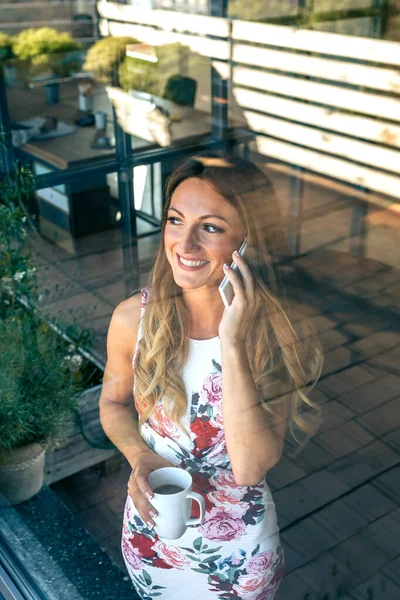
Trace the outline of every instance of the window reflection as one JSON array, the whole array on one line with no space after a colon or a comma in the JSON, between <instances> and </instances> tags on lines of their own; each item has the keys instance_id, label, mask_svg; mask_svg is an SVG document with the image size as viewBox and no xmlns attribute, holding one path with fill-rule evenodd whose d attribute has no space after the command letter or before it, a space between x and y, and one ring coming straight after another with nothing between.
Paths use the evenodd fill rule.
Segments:
<instances>
[{"instance_id":1,"label":"window reflection","mask_svg":"<svg viewBox=\"0 0 400 600\"><path fill-rule=\"evenodd\" d=\"M93 333L90 355L101 372L106 362L106 338L112 312L118 303L147 285L160 239L160 228L167 177L184 156L215 142L232 146L253 160L270 178L277 192L290 248L289 265L299 273L298 310L310 321L325 349L324 371L310 398L321 407L323 419L315 436L300 438L300 444L287 437L281 461L266 475L277 510L287 569L276 599L336 597L378 598L398 595L399 415L398 323L399 265L399 75L400 8L395 3L348 0L340 2L246 2L231 0L225 8L207 3L159 0L155 3L100 2L100 40L93 39L93 21L76 14L72 31L74 39L91 38L79 48L33 64L0 45L10 124L2 112L2 130L10 125L15 156L34 171L40 185L23 199L34 228L29 228L29 242L40 285L39 310L73 326L75 318ZM82 427L71 423L70 441L47 458L45 481L119 567L122 577L127 574L120 547L123 510L131 467L126 458L109 446L98 416L99 375L81 405ZM48 184L40 184L43 177L57 177Z\"/></svg>"}]
</instances>

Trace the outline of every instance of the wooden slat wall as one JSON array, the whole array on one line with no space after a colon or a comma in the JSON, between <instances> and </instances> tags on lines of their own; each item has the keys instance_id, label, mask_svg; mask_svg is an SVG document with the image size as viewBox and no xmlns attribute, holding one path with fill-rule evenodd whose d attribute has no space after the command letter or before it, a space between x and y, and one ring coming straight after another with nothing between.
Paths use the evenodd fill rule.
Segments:
<instances>
[{"instance_id":1,"label":"wooden slat wall","mask_svg":"<svg viewBox=\"0 0 400 600\"><path fill-rule=\"evenodd\" d=\"M114 21L105 22L103 19L100 23L100 28L102 35L124 36L127 35L134 37L146 43L153 45L158 45L178 42L189 47L194 52L206 57L213 57L223 61L229 59L229 45L227 41L209 39L205 40L204 37L183 34L167 31L158 30L151 27L129 23L122 23Z\"/></svg>"},{"instance_id":2,"label":"wooden slat wall","mask_svg":"<svg viewBox=\"0 0 400 600\"><path fill-rule=\"evenodd\" d=\"M233 96L237 104L241 106L243 110L250 109L276 115L294 121L302 121L314 126L375 142L395 147L400 148L400 126L375 119L333 110L294 100L243 88L236 85L233 90Z\"/></svg>"},{"instance_id":3,"label":"wooden slat wall","mask_svg":"<svg viewBox=\"0 0 400 600\"><path fill-rule=\"evenodd\" d=\"M246 86L291 97L298 98L332 107L383 118L388 120L399 121L400 113L400 99L384 96L377 96L376 94L346 89L341 87L292 77L288 75L279 75L236 65L233 70L233 83L237 85Z\"/></svg>"},{"instance_id":4,"label":"wooden slat wall","mask_svg":"<svg viewBox=\"0 0 400 600\"><path fill-rule=\"evenodd\" d=\"M328 132L263 115L250 111L243 111L250 128L254 131L310 148L366 164L379 169L391 171L400 175L400 156L397 150L388 149Z\"/></svg>"},{"instance_id":5,"label":"wooden slat wall","mask_svg":"<svg viewBox=\"0 0 400 600\"><path fill-rule=\"evenodd\" d=\"M100 14L107 19L123 19L129 23L108 20L108 30L113 35L131 34L146 42L155 44L178 41L187 45L194 51L211 58L213 66L227 77L231 75L234 114L243 118L257 135L258 151L281 161L398 198L400 192L400 44L391 42L235 20L231 21L165 11L138 14L129 7L100 2ZM218 40L201 37L208 34L222 38Z\"/></svg>"},{"instance_id":6,"label":"wooden slat wall","mask_svg":"<svg viewBox=\"0 0 400 600\"><path fill-rule=\"evenodd\" d=\"M394 175L390 175L340 159L322 154L319 152L299 147L292 144L266 137L261 136L257 136L256 143L258 152L264 155L273 157L285 163L302 167L311 171L329 176L336 179L350 183L356 186L361 186L384 194L390 197L394 197L400 200L400 178Z\"/></svg>"},{"instance_id":7,"label":"wooden slat wall","mask_svg":"<svg viewBox=\"0 0 400 600\"><path fill-rule=\"evenodd\" d=\"M400 93L400 72L392 69L373 67L324 58L302 55L291 52L266 49L235 43L233 47L233 60L238 63L308 76L336 82L343 83L396 93Z\"/></svg>"},{"instance_id":8,"label":"wooden slat wall","mask_svg":"<svg viewBox=\"0 0 400 600\"><path fill-rule=\"evenodd\" d=\"M346 58L395 66L400 66L400 44L391 42L338 34L312 31L287 27L235 20L232 24L232 38L237 41L245 41L294 50L317 53L333 56Z\"/></svg>"},{"instance_id":9,"label":"wooden slat wall","mask_svg":"<svg viewBox=\"0 0 400 600\"><path fill-rule=\"evenodd\" d=\"M129 23L141 24L147 26L157 27L167 30L173 30L179 32L188 32L192 34L212 36L227 38L229 31L228 19L198 15L194 15L165 10L156 10L142 11L128 5L122 5L111 2L100 1L97 5L100 16L107 19Z\"/></svg>"}]
</instances>

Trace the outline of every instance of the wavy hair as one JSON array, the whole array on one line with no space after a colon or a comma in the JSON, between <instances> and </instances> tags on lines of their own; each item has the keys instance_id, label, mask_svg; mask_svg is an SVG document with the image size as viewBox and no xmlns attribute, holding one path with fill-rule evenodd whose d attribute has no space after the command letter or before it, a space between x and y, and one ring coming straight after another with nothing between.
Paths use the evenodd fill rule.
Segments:
<instances>
[{"instance_id":1,"label":"wavy hair","mask_svg":"<svg viewBox=\"0 0 400 600\"><path fill-rule=\"evenodd\" d=\"M314 433L310 415L319 415L320 409L307 395L318 379L322 368L322 350L308 322L295 309L295 303L290 300L290 291L295 292L293 268L287 267L289 254L278 201L271 183L265 174L251 162L234 155L224 155L214 152L198 154L184 161L171 175L166 188L166 200L163 214L161 239L150 279L150 295L142 320L142 334L135 360L135 401L139 415L139 423L148 419L159 400L163 399L166 415L183 431L188 434L180 421L187 409L187 399L182 376L189 350L189 318L184 303L181 289L175 282L164 248L164 233L168 211L174 191L184 180L195 177L208 182L238 211L248 242L246 258L254 278L256 289L256 308L255 319L249 326L246 342L246 349L253 378L265 411L271 415L288 414L290 429L294 435L293 424L308 434Z\"/></svg>"}]
</instances>

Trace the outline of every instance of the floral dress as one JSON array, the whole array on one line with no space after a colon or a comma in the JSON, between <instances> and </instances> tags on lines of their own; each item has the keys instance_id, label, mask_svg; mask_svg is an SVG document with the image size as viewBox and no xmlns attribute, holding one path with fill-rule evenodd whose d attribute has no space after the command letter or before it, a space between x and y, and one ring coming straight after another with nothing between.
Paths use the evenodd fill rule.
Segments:
<instances>
[{"instance_id":1,"label":"floral dress","mask_svg":"<svg viewBox=\"0 0 400 600\"><path fill-rule=\"evenodd\" d=\"M136 590L142 600L147 600L160 597L164 600L186 600L190 595L199 600L233 599L242 600L273 600L283 575L284 557L280 542L274 503L268 485L264 480L255 486L239 486L235 481L225 443L222 408L221 340L217 337L207 340L190 340L189 356L183 375L188 401L188 408L182 423L190 433L190 439L165 415L162 400L141 429L143 438L152 450L175 465L188 471L193 477L193 490L201 494L205 500L206 512L202 524L190 526L179 540L162 540L141 519L130 496L126 500L123 522L122 551L126 567ZM142 292L142 316L149 296L149 291L146 287ZM192 516L199 516L199 507L194 501Z\"/></svg>"}]
</instances>

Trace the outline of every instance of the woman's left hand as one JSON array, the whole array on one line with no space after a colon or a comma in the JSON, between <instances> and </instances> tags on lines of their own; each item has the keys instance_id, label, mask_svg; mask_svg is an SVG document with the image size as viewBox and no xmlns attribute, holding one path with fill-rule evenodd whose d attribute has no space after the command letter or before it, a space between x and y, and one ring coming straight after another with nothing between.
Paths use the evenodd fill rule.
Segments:
<instances>
[{"instance_id":1,"label":"woman's left hand","mask_svg":"<svg viewBox=\"0 0 400 600\"><path fill-rule=\"evenodd\" d=\"M229 267L224 269L225 274L233 286L234 296L233 300L229 308L225 308L219 327L219 334L221 341L243 342L246 338L250 326L255 316L256 303L255 296L255 288L254 279L249 267L244 258L234 252L232 256L240 271L242 278L234 270Z\"/></svg>"}]
</instances>

